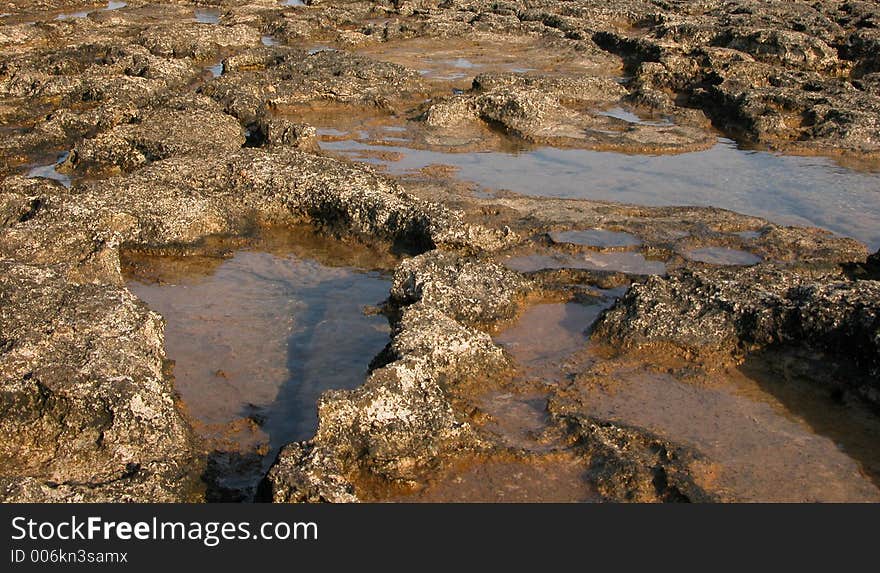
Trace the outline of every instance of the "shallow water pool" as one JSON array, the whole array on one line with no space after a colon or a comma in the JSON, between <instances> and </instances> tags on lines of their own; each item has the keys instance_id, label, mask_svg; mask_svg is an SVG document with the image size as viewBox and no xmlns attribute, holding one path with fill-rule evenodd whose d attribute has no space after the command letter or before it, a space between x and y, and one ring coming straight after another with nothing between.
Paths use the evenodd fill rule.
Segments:
<instances>
[{"instance_id":1,"label":"shallow water pool","mask_svg":"<svg viewBox=\"0 0 880 573\"><path fill-rule=\"evenodd\" d=\"M166 320L166 351L173 363L175 386L199 433L219 452L234 451L245 456L259 450L263 463L243 469L237 480L253 488L280 446L311 437L317 427L316 404L320 395L328 389L353 388L363 383L371 359L383 349L389 338L389 327L385 317L365 314L364 309L386 299L390 284L382 262L368 249L302 234L295 238L287 236L263 238L222 260L214 257L169 257L134 255L127 257L128 287Z\"/></svg>"},{"instance_id":2,"label":"shallow water pool","mask_svg":"<svg viewBox=\"0 0 880 573\"><path fill-rule=\"evenodd\" d=\"M709 150L672 155L640 155L611 152L543 147L518 151L459 153L370 144L350 140L321 142L322 148L354 156L365 162L384 165L390 173L400 174L415 171L429 165L449 165L457 168L456 178L490 189L504 189L528 195L601 200L653 206L707 206L724 208L765 218L778 224L820 227L864 242L873 250L880 248L880 173L859 171L843 167L828 158L792 156L741 149L732 140L721 139ZM369 157L363 151L384 151L383 156ZM383 160L388 156L399 157L396 161Z\"/></svg>"}]
</instances>

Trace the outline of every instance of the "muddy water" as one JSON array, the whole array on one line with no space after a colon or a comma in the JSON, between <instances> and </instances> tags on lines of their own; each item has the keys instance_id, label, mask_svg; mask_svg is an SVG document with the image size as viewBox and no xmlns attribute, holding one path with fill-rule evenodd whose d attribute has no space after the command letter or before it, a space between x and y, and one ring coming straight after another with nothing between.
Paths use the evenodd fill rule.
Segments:
<instances>
[{"instance_id":1,"label":"muddy water","mask_svg":"<svg viewBox=\"0 0 880 573\"><path fill-rule=\"evenodd\" d=\"M554 454L531 460L507 459L475 460L470 463L465 462L454 468L441 478L430 483L421 491L414 494L391 499L390 501L455 503L466 502L520 503L555 502L591 502L600 501L600 497L587 481L582 463L573 456L565 454Z\"/></svg>"},{"instance_id":2,"label":"muddy water","mask_svg":"<svg viewBox=\"0 0 880 573\"><path fill-rule=\"evenodd\" d=\"M320 238L305 230L269 233L233 252L230 258L129 256L126 263L129 288L166 319L166 352L174 364L175 386L198 429L218 457L240 456L242 467L223 467L222 487L253 488L280 445L311 437L316 429L316 402L321 393L330 388L354 388L363 382L370 359L381 351L390 336L386 318L364 313L365 307L384 301L390 288L386 270L394 260L376 250Z\"/></svg>"},{"instance_id":3,"label":"muddy water","mask_svg":"<svg viewBox=\"0 0 880 573\"><path fill-rule=\"evenodd\" d=\"M724 247L705 247L691 250L685 253L686 257L692 260L718 265L747 266L759 263L762 259L758 256L746 251Z\"/></svg>"},{"instance_id":4,"label":"muddy water","mask_svg":"<svg viewBox=\"0 0 880 573\"><path fill-rule=\"evenodd\" d=\"M323 141L321 147L365 162L380 165L393 174L414 173L428 165L447 165L456 168L455 177L491 189L504 189L529 195L614 201L654 206L714 206L763 217L778 224L816 226L864 241L873 251L880 247L880 174L847 169L826 158L789 156L742 149L728 139L719 139L718 144L709 150L673 155L635 155L604 151L549 148L464 153L410 148L392 140L386 145L349 140ZM384 152L380 155L367 155L369 151Z\"/></svg>"},{"instance_id":5,"label":"muddy water","mask_svg":"<svg viewBox=\"0 0 880 573\"><path fill-rule=\"evenodd\" d=\"M501 72L524 73L539 71L549 75L565 75L589 73L594 75L618 77L621 72L620 62L614 56L600 57L586 57L569 48L549 47L546 43L527 36L518 38L506 36L502 39L488 35L479 35L467 41L454 41L438 43L436 39L418 38L395 42L385 42L370 46L358 48L357 52L386 61L396 63L417 71L428 80L441 82L449 87L467 88L476 75L485 72Z\"/></svg>"},{"instance_id":6,"label":"muddy water","mask_svg":"<svg viewBox=\"0 0 880 573\"><path fill-rule=\"evenodd\" d=\"M879 423L858 406L847 407L833 402L828 396L811 391L808 381L788 381L797 387L782 399L766 389L765 385L739 371L717 378L711 386L682 382L667 374L633 371L616 377L612 383L582 388L588 413L599 418L644 428L678 443L694 447L716 467L715 486L735 500L804 502L821 501L880 501L880 490L865 470L876 465ZM832 420L836 431L830 433L813 424L790 403L791 398L798 403L808 403L811 411L825 411L826 421ZM867 467L858 456L870 451L858 442L872 442L874 453ZM783 385L785 381L767 380L764 384Z\"/></svg>"},{"instance_id":7,"label":"muddy water","mask_svg":"<svg viewBox=\"0 0 880 573\"><path fill-rule=\"evenodd\" d=\"M715 473L705 485L729 499L748 501L880 501L880 421L868 407L854 399L841 399L819 380L811 379L804 357L767 356L754 357L741 367L713 375L710 380L692 380L640 363L618 359L610 361L593 352L585 332L607 302L593 306L569 303L535 305L526 311L518 323L495 337L520 363L524 380L542 379L545 383L566 385L566 394L575 394L583 412L595 418L641 428L677 443L694 449L704 456ZM524 384L522 393L498 392L486 395L480 405L493 419L486 427L502 437L508 445L540 451L540 435L546 431L546 397L550 391L536 392L534 384ZM600 376L567 377L565 372L589 372L594 366L601 370Z\"/></svg>"},{"instance_id":8,"label":"muddy water","mask_svg":"<svg viewBox=\"0 0 880 573\"><path fill-rule=\"evenodd\" d=\"M488 418L480 427L513 453L470 463L466 460L407 500L429 501L558 502L595 502L603 500L587 478L585 464L556 437L548 437L547 393L539 385L559 383L566 360L586 344L586 330L609 301L599 301L593 305L556 303L536 305L528 309L516 324L498 334L495 340L516 358L522 369L522 388L489 391L477 398L477 406Z\"/></svg>"},{"instance_id":9,"label":"muddy water","mask_svg":"<svg viewBox=\"0 0 880 573\"><path fill-rule=\"evenodd\" d=\"M615 295L622 294L622 290L608 291L609 299L590 305L574 303L551 303L535 305L527 309L514 325L504 330L495 337L495 342L504 347L531 376L540 375L554 375L560 371L565 361L575 353L583 349L588 342L587 331L598 317L602 310L612 302Z\"/></svg>"},{"instance_id":10,"label":"muddy water","mask_svg":"<svg viewBox=\"0 0 880 573\"><path fill-rule=\"evenodd\" d=\"M541 384L555 384L560 381L566 360L586 345L587 337L585 331L609 302L610 298L595 304L541 304L529 308L517 322L497 335L495 340L516 358L522 369L523 381L529 380L522 388L489 391L476 398L476 405L488 417L481 425L481 430L492 435L498 443L509 448L509 453L490 456L486 458L464 459L428 483L422 490L410 495L392 498L393 501L446 502L597 502L603 500L589 481L583 460L567 449L557 436L548 438L547 392L540 389ZM607 291L610 297L623 291Z\"/></svg>"}]
</instances>

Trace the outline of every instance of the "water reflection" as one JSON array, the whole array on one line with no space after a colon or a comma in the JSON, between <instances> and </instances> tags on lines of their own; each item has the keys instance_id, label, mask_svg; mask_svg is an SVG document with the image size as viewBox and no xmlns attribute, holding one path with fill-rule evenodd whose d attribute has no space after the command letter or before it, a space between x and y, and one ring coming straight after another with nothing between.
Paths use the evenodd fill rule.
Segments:
<instances>
[{"instance_id":1,"label":"water reflection","mask_svg":"<svg viewBox=\"0 0 880 573\"><path fill-rule=\"evenodd\" d=\"M496 151L476 153L460 153L371 144L354 141L326 141L321 143L323 148L358 157L362 161L384 165L390 173L412 172L432 164L452 165L458 169L456 177L492 189L505 189L529 195L600 200L655 206L712 206L762 217L779 224L821 227L863 241L873 250L880 248L880 174L852 170L838 165L828 158L792 156L740 149L729 139L719 139L718 144L709 150L673 155L639 155L610 152L542 147L517 151ZM384 151L383 155L368 156L364 151ZM390 156L399 157L396 161L384 160Z\"/></svg>"}]
</instances>

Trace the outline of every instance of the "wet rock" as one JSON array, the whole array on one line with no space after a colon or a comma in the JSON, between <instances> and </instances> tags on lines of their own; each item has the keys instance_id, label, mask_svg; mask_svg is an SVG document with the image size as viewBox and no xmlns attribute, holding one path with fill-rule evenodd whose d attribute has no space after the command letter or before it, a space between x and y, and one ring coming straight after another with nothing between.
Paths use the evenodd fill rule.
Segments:
<instances>
[{"instance_id":1,"label":"wet rock","mask_svg":"<svg viewBox=\"0 0 880 573\"><path fill-rule=\"evenodd\" d=\"M470 322L484 321L497 312L510 312L511 300L501 301L502 295L475 308L474 302L456 298L452 304L435 295L456 272L463 273L462 285L472 284L471 293L486 296L476 288L477 272L494 272L496 281L505 279L503 268L466 261L456 266L454 255L432 252L410 260L422 259L396 275L391 304L403 306L394 325L392 340L365 384L354 391L325 393L319 404L319 429L313 441L285 448L270 471L262 490L275 501L349 501L352 495L369 497L376 482L395 484L417 483L429 469L462 453L487 447L452 405L455 394L463 387L488 376L497 377L510 368L509 359L488 335L454 319L459 316ZM523 281L512 275L506 277L519 284ZM511 287L507 287L508 297L514 297Z\"/></svg>"},{"instance_id":2,"label":"wet rock","mask_svg":"<svg viewBox=\"0 0 880 573\"><path fill-rule=\"evenodd\" d=\"M424 115L425 124L438 128L460 127L465 122L480 119L489 125L501 127L509 134L530 142L560 146L647 151L676 152L709 147L716 141L702 129L679 126L672 124L633 123L604 115L600 109L621 102L627 91L613 79L585 76L576 78L526 77L515 75L485 74L474 79L474 93L463 94L433 103ZM594 106L592 110L584 112L584 106Z\"/></svg>"},{"instance_id":3,"label":"wet rock","mask_svg":"<svg viewBox=\"0 0 880 573\"><path fill-rule=\"evenodd\" d=\"M332 453L328 456L311 444L292 443L284 447L259 488L258 499L280 503L350 503L360 501L354 492L354 486L343 476L344 470Z\"/></svg>"},{"instance_id":4,"label":"wet rock","mask_svg":"<svg viewBox=\"0 0 880 573\"><path fill-rule=\"evenodd\" d=\"M664 502L702 502L719 501L714 495L704 490L693 478L695 464L699 463L700 455L686 448L672 444L661 438L643 430L566 412L564 408L551 403L551 411L556 419L577 441L577 447L588 460L590 477L601 494L610 500L641 503Z\"/></svg>"},{"instance_id":5,"label":"wet rock","mask_svg":"<svg viewBox=\"0 0 880 573\"><path fill-rule=\"evenodd\" d=\"M435 315L425 317L423 308L406 311L392 343L392 354L401 353L404 357L373 371L364 385L353 391L334 391L326 393L318 403L319 427L313 441L285 448L271 469L263 488L275 502L292 502L309 500L348 501L370 495L371 482L379 481L394 484L414 483L443 459L482 446L468 423L459 419L444 388L452 386L463 376L472 377L483 368L494 368L504 359L485 334L470 331L450 319ZM430 321L430 330L412 330L426 324Z\"/></svg>"},{"instance_id":6,"label":"wet rock","mask_svg":"<svg viewBox=\"0 0 880 573\"><path fill-rule=\"evenodd\" d=\"M141 46L128 44L123 41L119 44L95 40L73 44L62 54L53 49L44 49L34 53L6 55L2 64L5 73L0 84L0 93L8 97L64 97L69 101L92 102L110 99L118 100L127 87L132 85L149 86L156 82L165 87L187 80L193 75L193 69L189 62L169 60L154 56ZM128 87L132 94L142 96L133 87Z\"/></svg>"},{"instance_id":7,"label":"wet rock","mask_svg":"<svg viewBox=\"0 0 880 573\"><path fill-rule=\"evenodd\" d=\"M259 135L268 143L274 145L288 145L298 148L316 150L318 149L316 137L317 131L314 127L307 124L293 122L283 118L273 117L263 117L259 122Z\"/></svg>"},{"instance_id":8,"label":"wet rock","mask_svg":"<svg viewBox=\"0 0 880 573\"><path fill-rule=\"evenodd\" d=\"M8 54L0 65L5 72L0 77L0 95L29 102L28 106L18 105L19 112L15 121L25 127L0 143L6 164L27 163L34 156L52 148L64 148L85 136L92 136L120 124L130 122L143 114L139 111L154 107L163 99L167 99L167 90L180 87L197 74L197 69L187 60L168 60L154 56L141 46L127 44L121 40L118 44L103 39L73 43L63 54L55 49L40 49L36 53Z\"/></svg>"},{"instance_id":9,"label":"wet rock","mask_svg":"<svg viewBox=\"0 0 880 573\"><path fill-rule=\"evenodd\" d=\"M784 65L826 72L834 72L840 67L836 52L822 40L800 32L773 30L747 30L735 29L729 31L715 41L727 47L747 53L759 60L779 61Z\"/></svg>"},{"instance_id":10,"label":"wet rock","mask_svg":"<svg viewBox=\"0 0 880 573\"><path fill-rule=\"evenodd\" d=\"M490 336L458 322L427 302L422 302L406 307L401 317L395 324L393 339L382 356L391 362L408 358L417 358L424 361L430 371L435 372L441 384L448 389L458 382L478 380L483 374L491 372L499 377L511 366L508 358L499 347L494 344Z\"/></svg>"},{"instance_id":11,"label":"wet rock","mask_svg":"<svg viewBox=\"0 0 880 573\"><path fill-rule=\"evenodd\" d=\"M170 385L162 374L161 321L120 285L119 250L122 243L158 247L194 243L210 235L243 233L258 221L311 220L337 229L416 244L455 243L474 250L492 246L493 232L462 223L455 213L411 197L395 184L359 167L289 149L271 151L243 149L213 157L187 155L156 161L130 175L86 183L71 194L52 181L10 178L3 181L4 217L0 247L6 266L3 311L5 395L8 399L5 436L27 424L35 423L32 446L10 450L4 480L11 499L183 499L191 490L183 475L199 468L187 459L196 456L187 426L175 408ZM494 368L501 359L487 337L450 320L436 322L436 327L447 332L445 354L414 356L419 342L407 334L409 321L425 326L425 319L403 320L398 351L407 356L373 372L366 387L323 407L328 447L352 452L366 443L372 455L357 462L365 469L390 480L409 480L435 458L430 453L466 443L470 432L454 415L442 385L480 365L440 359L471 348ZM403 427L392 421L394 414L412 412ZM50 490L33 485L41 478ZM68 367L82 374L68 378ZM355 446L343 440L358 435ZM36 321L29 312L48 318Z\"/></svg>"},{"instance_id":12,"label":"wet rock","mask_svg":"<svg viewBox=\"0 0 880 573\"><path fill-rule=\"evenodd\" d=\"M614 78L584 75L558 77L552 76L491 73L487 72L476 76L473 83L474 90L481 92L489 92L495 89L511 87L538 91L565 101L597 105L614 103L627 94L627 90Z\"/></svg>"},{"instance_id":13,"label":"wet rock","mask_svg":"<svg viewBox=\"0 0 880 573\"><path fill-rule=\"evenodd\" d=\"M602 29L594 37L600 45L626 58L630 68L636 71L632 100L669 110L671 102L661 96L663 91L676 93L679 104L701 108L723 129L739 139L810 153L825 153L877 158L876 93L859 92L845 77L853 68L857 74L870 73L873 65L861 32L849 33L836 22L845 22L851 17L840 14L834 5L811 6L795 2L759 7L740 1L737 9L718 5L667 10L652 17L647 33L635 36Z\"/></svg>"},{"instance_id":14,"label":"wet rock","mask_svg":"<svg viewBox=\"0 0 880 573\"><path fill-rule=\"evenodd\" d=\"M666 278L653 277L644 283L633 285L624 297L601 317L594 330L594 338L631 348L643 344L670 343L693 352L716 351L731 354L746 353L773 346L791 346L817 349L856 363L859 369L870 374L867 378L849 381L860 394L876 403L880 396L875 380L880 368L880 322L877 305L880 284L871 280L848 280L838 271L797 271L758 265L747 269L718 269L684 270L672 273Z\"/></svg>"},{"instance_id":15,"label":"wet rock","mask_svg":"<svg viewBox=\"0 0 880 573\"><path fill-rule=\"evenodd\" d=\"M312 222L330 233L347 233L392 242L413 256L398 268L386 310L393 322L393 339L361 388L325 395L315 438L283 449L263 486L265 497L279 501L350 501L381 498L382 488L419 485L450 460L499 447L477 428L468 408L475 387L495 383L510 370L510 359L483 333L516 316L522 298L539 290L562 296L590 292L584 283L617 286L635 279L598 273L546 273L533 281L489 259L535 248L544 232L607 227L638 235L644 255L668 261L669 278L643 278L601 320L594 337L630 347L658 344L738 356L778 344L816 349L850 361L867 374L849 385L877 403L878 337L874 259L862 264L861 245L812 229L787 228L717 209L664 209L507 196L484 202L445 195L439 201L419 182L406 187L371 170L315 154L313 128L285 114L316 102L369 107L410 119L421 110L428 130L498 127L527 142L589 148L680 152L713 144L704 116L738 140L800 152L876 158L878 146L877 7L874 3L756 2L649 3L638 0L563 2L414 2L316 1L300 11L271 2L225 3L218 23L191 22L192 5L163 5L161 15L148 5L73 20L49 21L68 4L53 0L33 4L12 0L17 16L0 26L0 115L4 120L2 175L73 148L67 166L77 175L70 190L49 180L6 176L0 184L0 459L0 496L7 500L180 501L196 496L193 478L206 468L164 376L161 320L122 287L120 247L194 248L211 235L241 235L264 223ZM609 499L656 501L708 499L696 483L698 455L641 429L590 418L576 406L551 403L550 411L588 463L592 478ZM259 45L264 34L298 46L333 45L378 54L390 43L427 37L447 43L493 38L503 45L537 44L594 62L580 71L559 68L478 75L471 90L452 96L413 69L346 51ZM744 249L775 263L734 270L706 266L679 256L700 248ZM611 107L633 108L664 121L628 121L604 112ZM224 57L224 75L209 81L203 67ZM103 180L78 178L110 167L121 175ZM832 268L833 263L854 263L852 279Z\"/></svg>"},{"instance_id":16,"label":"wet rock","mask_svg":"<svg viewBox=\"0 0 880 573\"><path fill-rule=\"evenodd\" d=\"M39 198L33 198L15 193L2 193L0 196L0 226L6 227L18 222L22 222L33 217L42 205Z\"/></svg>"},{"instance_id":17,"label":"wet rock","mask_svg":"<svg viewBox=\"0 0 880 573\"><path fill-rule=\"evenodd\" d=\"M880 250L868 256L866 262L865 267L876 274L876 273L880 272Z\"/></svg>"}]
</instances>

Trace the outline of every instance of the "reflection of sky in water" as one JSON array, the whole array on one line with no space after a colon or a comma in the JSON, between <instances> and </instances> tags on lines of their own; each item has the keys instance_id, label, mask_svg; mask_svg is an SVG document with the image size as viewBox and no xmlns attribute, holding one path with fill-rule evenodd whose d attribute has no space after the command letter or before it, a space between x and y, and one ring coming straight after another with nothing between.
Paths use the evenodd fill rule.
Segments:
<instances>
[{"instance_id":1,"label":"reflection of sky in water","mask_svg":"<svg viewBox=\"0 0 880 573\"><path fill-rule=\"evenodd\" d=\"M689 251L685 254L688 259L719 265L751 265L756 264L761 261L761 257L745 251L723 247L704 247Z\"/></svg>"},{"instance_id":2,"label":"reflection of sky in water","mask_svg":"<svg viewBox=\"0 0 880 573\"><path fill-rule=\"evenodd\" d=\"M32 166L28 171L26 176L32 178L48 178L60 182L66 187L71 187L72 182L70 177L63 173L58 172L57 167L68 157L68 152L64 152L58 155L56 162L45 165L40 165Z\"/></svg>"},{"instance_id":3,"label":"reflection of sky in water","mask_svg":"<svg viewBox=\"0 0 880 573\"><path fill-rule=\"evenodd\" d=\"M363 306L376 304L388 297L389 281L378 272L363 272L347 267L331 267L311 259L261 252L241 251L208 273L172 278L171 282L157 284L129 280L127 286L166 320L165 336L168 358L174 361L175 386L193 417L207 424L227 424L241 417L258 414L262 419L260 428L268 437L271 450L262 462L264 472L281 446L313 436L317 425L316 404L321 394L329 389L354 388L364 382L370 360L381 351L390 338L387 318L363 314ZM240 476L242 485L254 485L262 473L247 471Z\"/></svg>"},{"instance_id":4,"label":"reflection of sky in water","mask_svg":"<svg viewBox=\"0 0 880 573\"><path fill-rule=\"evenodd\" d=\"M70 20L75 19L84 18L88 16L89 12L87 9L82 11L78 11L76 12L59 14L55 19L58 20Z\"/></svg>"},{"instance_id":5,"label":"reflection of sky in water","mask_svg":"<svg viewBox=\"0 0 880 573\"><path fill-rule=\"evenodd\" d=\"M619 272L633 274L665 274L666 266L662 261L647 260L641 253L631 252L618 252L602 253L588 252L590 253L568 254L559 253L551 255L526 255L507 259L504 263L510 269L522 272L531 272L546 269L561 269L565 268L598 270Z\"/></svg>"},{"instance_id":6,"label":"reflection of sky in water","mask_svg":"<svg viewBox=\"0 0 880 573\"><path fill-rule=\"evenodd\" d=\"M193 415L208 423L225 423L245 414L250 404L261 409L268 418L264 426L275 446L309 437L315 430L316 417L315 404L320 394L330 388L351 388L362 384L369 362L388 341L387 320L380 316L364 316L363 307L385 299L390 284L380 273L359 271L346 267L328 267L314 260L243 250L207 275L196 275L161 284L128 281L129 288L167 319L166 341L169 357L175 361L176 386ZM216 371L224 371L224 377L217 377Z\"/></svg>"},{"instance_id":7,"label":"reflection of sky in water","mask_svg":"<svg viewBox=\"0 0 880 573\"><path fill-rule=\"evenodd\" d=\"M89 10L84 10L68 13L63 13L56 16L55 20L66 20L83 18L87 17L90 12ZM112 11L127 7L127 2L119 0L110 0L105 7L100 10L105 11Z\"/></svg>"},{"instance_id":8,"label":"reflection of sky in water","mask_svg":"<svg viewBox=\"0 0 880 573\"><path fill-rule=\"evenodd\" d=\"M665 119L657 121L655 120L646 120L627 110L620 107L614 107L604 110L598 110L594 113L598 115L622 120L632 124L652 126L668 126L673 124Z\"/></svg>"},{"instance_id":9,"label":"reflection of sky in water","mask_svg":"<svg viewBox=\"0 0 880 573\"><path fill-rule=\"evenodd\" d=\"M616 232L600 229L590 229L586 230L579 230L556 232L551 232L550 236L553 241L563 243L569 243L605 247L618 247L637 246L642 243L636 236L623 232Z\"/></svg>"},{"instance_id":10,"label":"reflection of sky in water","mask_svg":"<svg viewBox=\"0 0 880 573\"><path fill-rule=\"evenodd\" d=\"M880 174L859 172L843 168L827 158L786 156L765 152L741 150L730 140L722 139L710 150L676 155L638 155L569 149L541 148L516 154L499 152L469 153L447 153L386 146L371 146L349 141L320 143L324 148L338 151L374 149L402 152L405 156L399 161L386 163L390 172L399 173L417 169L430 164L448 164L459 168L457 178L495 189L505 189L526 194L566 198L580 198L659 206L684 205L719 207L766 218L780 224L819 226L864 241L873 249L880 247ZM379 164L376 158L363 160Z\"/></svg>"},{"instance_id":11,"label":"reflection of sky in water","mask_svg":"<svg viewBox=\"0 0 880 573\"><path fill-rule=\"evenodd\" d=\"M203 23L215 24L219 23L220 14L219 9L213 8L196 8L194 12L194 17L196 22Z\"/></svg>"}]
</instances>

